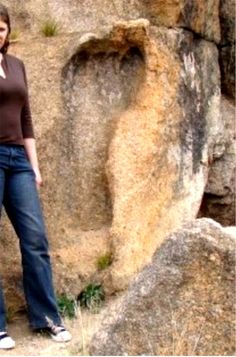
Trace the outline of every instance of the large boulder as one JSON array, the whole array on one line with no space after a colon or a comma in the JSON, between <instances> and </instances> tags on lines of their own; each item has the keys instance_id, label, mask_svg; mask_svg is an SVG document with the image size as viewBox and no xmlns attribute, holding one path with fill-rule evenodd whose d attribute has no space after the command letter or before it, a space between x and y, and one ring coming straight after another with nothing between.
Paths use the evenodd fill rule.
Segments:
<instances>
[{"instance_id":1,"label":"large boulder","mask_svg":"<svg viewBox=\"0 0 236 357\"><path fill-rule=\"evenodd\" d=\"M121 301L112 311L106 311L102 319L103 323L99 327L98 332L93 336L90 347L90 354L107 356L120 355L233 355L235 351L235 332L234 325L235 309L234 305L235 297L235 249L236 229L225 229L212 220L204 218L194 221L169 236L165 242L155 254L151 263L138 275Z\"/></svg>"},{"instance_id":2,"label":"large boulder","mask_svg":"<svg viewBox=\"0 0 236 357\"><path fill-rule=\"evenodd\" d=\"M195 218L198 212L207 178L208 158L215 150L215 141L221 141L223 127L220 115L220 103L219 72L217 50L214 44L195 38L193 34L185 31L151 27L146 30L134 45L139 48L145 59L145 78L130 107L116 121L115 131L110 144L106 169L112 201L113 215L111 231L114 260L111 271L114 288L121 288L126 286L131 276L150 260L153 253L169 231L178 228L184 221Z\"/></svg>"}]
</instances>

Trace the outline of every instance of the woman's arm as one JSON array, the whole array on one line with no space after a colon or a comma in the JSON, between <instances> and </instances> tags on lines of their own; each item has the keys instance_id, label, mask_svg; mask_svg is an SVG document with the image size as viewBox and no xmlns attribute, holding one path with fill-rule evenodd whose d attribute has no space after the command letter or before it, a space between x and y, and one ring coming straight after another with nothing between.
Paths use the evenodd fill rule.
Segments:
<instances>
[{"instance_id":1,"label":"woman's arm","mask_svg":"<svg viewBox=\"0 0 236 357\"><path fill-rule=\"evenodd\" d=\"M40 173L37 155L35 139L34 138L34 133L31 115L30 105L29 102L28 87L26 74L25 67L23 62L21 62L22 64L22 68L26 87L27 91L26 96L24 107L22 109L21 116L21 120L23 137L24 145L26 152L27 155L35 174L35 178L37 187L38 189L42 184L42 178Z\"/></svg>"},{"instance_id":2,"label":"woman's arm","mask_svg":"<svg viewBox=\"0 0 236 357\"><path fill-rule=\"evenodd\" d=\"M35 177L37 188L39 188L42 184L42 180L41 173L40 173L38 161L36 147L35 139L33 138L24 138L24 146L29 160L34 171L36 177Z\"/></svg>"}]
</instances>

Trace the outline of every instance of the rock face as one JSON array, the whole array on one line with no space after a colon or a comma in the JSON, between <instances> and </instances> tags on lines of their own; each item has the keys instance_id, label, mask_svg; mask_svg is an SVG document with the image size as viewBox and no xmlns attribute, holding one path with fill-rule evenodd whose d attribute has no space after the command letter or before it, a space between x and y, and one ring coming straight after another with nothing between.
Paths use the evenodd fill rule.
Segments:
<instances>
[{"instance_id":1,"label":"rock face","mask_svg":"<svg viewBox=\"0 0 236 357\"><path fill-rule=\"evenodd\" d=\"M121 302L115 310L103 316L103 323L92 339L90 350L90 355L216 355L232 355L235 351L234 327L235 257L235 244L236 234L229 233L213 220L201 219L195 221L169 236L165 242L155 254L151 263L138 275Z\"/></svg>"},{"instance_id":2,"label":"rock face","mask_svg":"<svg viewBox=\"0 0 236 357\"><path fill-rule=\"evenodd\" d=\"M82 38L73 55L63 69L62 78L62 89L68 122L64 125L64 131L62 140L67 151L66 155L69 160L65 157L62 174L63 180L70 180L71 184L77 190L71 190L65 194L65 200L72 213L78 215L78 222L85 230L98 228L104 224L111 224L112 218L112 205L105 168L108 157L108 150L118 119L127 109L145 80L145 72L144 55L137 41L144 41L145 31L145 23L141 22L129 27L123 26L117 26L113 33L108 33L101 36L91 34Z\"/></svg>"},{"instance_id":3,"label":"rock face","mask_svg":"<svg viewBox=\"0 0 236 357\"><path fill-rule=\"evenodd\" d=\"M180 30L168 30L164 28L150 27L146 19L128 22L119 22L110 31L99 34L91 33L82 37L77 45L70 49L71 54L62 72L62 91L64 98L65 117L69 119L64 127L60 141L63 145L59 167L62 191L61 198L66 205L66 210L84 230L99 229L103 224L111 225L110 233L114 260L110 272L113 289L125 288L129 280L150 258L169 230L196 216L199 208L207 175L207 163L216 134L220 130L219 91L219 73L216 47L211 43L197 39L190 33ZM63 185L65 181L69 182L68 186ZM130 261L126 266L123 261ZM158 236L154 233L158 228ZM196 109L193 113L192 106Z\"/></svg>"},{"instance_id":4,"label":"rock face","mask_svg":"<svg viewBox=\"0 0 236 357\"><path fill-rule=\"evenodd\" d=\"M208 216L215 219L224 225L235 225L235 202L236 198L235 191L235 178L236 164L235 157L236 153L235 134L235 103L235 5L235 0L220 1L220 10L221 40L219 46L219 59L221 70L221 86L222 90L221 111L223 118L224 128L223 141L222 139L217 143L215 143L215 153L211 160L209 176L199 216Z\"/></svg>"},{"instance_id":5,"label":"rock face","mask_svg":"<svg viewBox=\"0 0 236 357\"><path fill-rule=\"evenodd\" d=\"M116 125L116 130L110 145L106 170L113 203L113 218L111 230L114 255L115 259L112 268L113 284L117 287L125 286L134 272L138 271L140 264L146 263L169 230L173 229L180 225L186 220L196 216L202 197L202 191L206 183L208 159L216 133L219 129L220 121L219 102L220 94L218 85L219 81L219 74L217 62L217 52L215 46L203 40L195 39L193 35L186 33L181 30L169 30L151 27L148 31L148 37L143 44L146 61L146 77L133 105L120 117ZM211 73L209 77L205 77L206 73Z\"/></svg>"},{"instance_id":6,"label":"rock face","mask_svg":"<svg viewBox=\"0 0 236 357\"><path fill-rule=\"evenodd\" d=\"M220 1L220 17L221 37L221 44L235 43L235 0L223 0L225 1Z\"/></svg>"},{"instance_id":7,"label":"rock face","mask_svg":"<svg viewBox=\"0 0 236 357\"><path fill-rule=\"evenodd\" d=\"M206 1L182 0L140 0L138 1L141 12L154 24L158 26L175 27L182 27L192 31L204 38L218 43L220 39L219 3L219 0L214 1L210 0Z\"/></svg>"},{"instance_id":8,"label":"rock face","mask_svg":"<svg viewBox=\"0 0 236 357\"><path fill-rule=\"evenodd\" d=\"M10 6L17 26L25 29L25 24L32 32L37 33L47 19L52 19L57 21L63 31L69 32L78 31L89 31L109 25L121 19L128 21L140 18L147 18L154 26L177 27L182 27L191 30L205 39L219 43L220 39L220 33L219 0L201 0L197 1L189 0L110 0L97 1L89 0L80 1L76 0L69 0L66 5L63 0L29 0L26 2L22 0L7 0ZM226 10L227 14L230 11Z\"/></svg>"},{"instance_id":9,"label":"rock face","mask_svg":"<svg viewBox=\"0 0 236 357\"><path fill-rule=\"evenodd\" d=\"M220 59L222 78L222 89L224 93L234 98L235 100L235 44L230 44L222 47L220 51Z\"/></svg>"},{"instance_id":10,"label":"rock face","mask_svg":"<svg viewBox=\"0 0 236 357\"><path fill-rule=\"evenodd\" d=\"M235 5L236 7L235 0L226 0L220 2L220 15L221 31L220 54L220 60L222 79L222 92L235 99Z\"/></svg>"},{"instance_id":11,"label":"rock face","mask_svg":"<svg viewBox=\"0 0 236 357\"><path fill-rule=\"evenodd\" d=\"M40 163L44 181L41 194L48 230L57 290L75 295L90 281L96 278L103 281L108 292L125 288L133 276L148 262L167 234L197 216L208 175L208 158L216 157L218 149L224 139L224 130L220 109L220 75L217 44L220 40L220 23L218 1L130 1L82 1L71 0L66 3L60 0L24 1L9 0L14 26L24 32L9 50L24 60L27 70L32 108ZM8 296L11 279L18 280L20 275L17 242L13 243L13 232L4 218L0 252L1 267ZM61 24L59 35L51 38L44 38L39 32L48 17ZM97 260L108 252L113 256L113 264L103 273L97 273ZM4 256L7 245L9 254ZM13 276L9 267L14 266Z\"/></svg>"},{"instance_id":12,"label":"rock face","mask_svg":"<svg viewBox=\"0 0 236 357\"><path fill-rule=\"evenodd\" d=\"M206 186L200 212L200 216L205 216L213 218L223 225L236 225L235 216L235 178L236 170L235 155L236 151L235 124L235 107L227 98L222 97L221 107L225 130L224 145L218 146L218 150L215 150L215 154L209 171L208 182Z\"/></svg>"}]
</instances>

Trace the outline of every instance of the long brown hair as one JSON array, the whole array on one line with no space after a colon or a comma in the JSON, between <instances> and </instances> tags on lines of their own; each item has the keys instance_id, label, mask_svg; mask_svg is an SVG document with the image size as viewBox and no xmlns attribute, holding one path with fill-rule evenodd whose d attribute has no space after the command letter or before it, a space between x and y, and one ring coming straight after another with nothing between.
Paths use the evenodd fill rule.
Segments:
<instances>
[{"instance_id":1,"label":"long brown hair","mask_svg":"<svg viewBox=\"0 0 236 357\"><path fill-rule=\"evenodd\" d=\"M11 31L10 18L7 8L2 4L0 2L0 20L7 24L8 28L8 34L6 38L5 42L3 46L0 50L1 53L7 53L8 48L10 43L9 42L9 36Z\"/></svg>"}]
</instances>

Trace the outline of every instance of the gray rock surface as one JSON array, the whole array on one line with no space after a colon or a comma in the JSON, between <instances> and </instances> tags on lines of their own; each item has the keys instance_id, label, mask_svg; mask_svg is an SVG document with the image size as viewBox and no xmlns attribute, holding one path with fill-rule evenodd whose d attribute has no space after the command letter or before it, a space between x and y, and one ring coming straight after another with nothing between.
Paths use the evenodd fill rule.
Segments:
<instances>
[{"instance_id":1,"label":"gray rock surface","mask_svg":"<svg viewBox=\"0 0 236 357\"><path fill-rule=\"evenodd\" d=\"M235 99L235 32L235 16L236 12L235 11L236 5L235 0L221 0L220 3L220 16L221 36L221 40L219 48L220 58L221 73L222 85L222 89L223 93Z\"/></svg>"},{"instance_id":2,"label":"gray rock surface","mask_svg":"<svg viewBox=\"0 0 236 357\"><path fill-rule=\"evenodd\" d=\"M220 3L220 14L219 12L220 17L221 37L221 45L224 45L235 42L235 7L236 5L235 0L221 0Z\"/></svg>"},{"instance_id":3,"label":"gray rock surface","mask_svg":"<svg viewBox=\"0 0 236 357\"><path fill-rule=\"evenodd\" d=\"M222 92L230 97L235 99L235 43L231 44L229 44L221 47L220 50L220 64L221 70Z\"/></svg>"},{"instance_id":4,"label":"gray rock surface","mask_svg":"<svg viewBox=\"0 0 236 357\"><path fill-rule=\"evenodd\" d=\"M93 337L90 349L90 355L233 355L235 351L234 309L235 289L235 230L229 232L214 221L206 218L196 220L170 235L163 245L156 252L151 263L138 275L121 302L114 311L108 311L103 318L103 323L99 330Z\"/></svg>"},{"instance_id":5,"label":"gray rock surface","mask_svg":"<svg viewBox=\"0 0 236 357\"><path fill-rule=\"evenodd\" d=\"M200 212L200 216L211 217L225 226L230 225L236 225L235 199L236 195L235 176L236 178L236 147L235 124L235 107L231 101L226 97L222 96L221 103L221 108L224 126L224 139L220 145L216 145L212 163L210 167L207 185L206 186Z\"/></svg>"}]
</instances>

